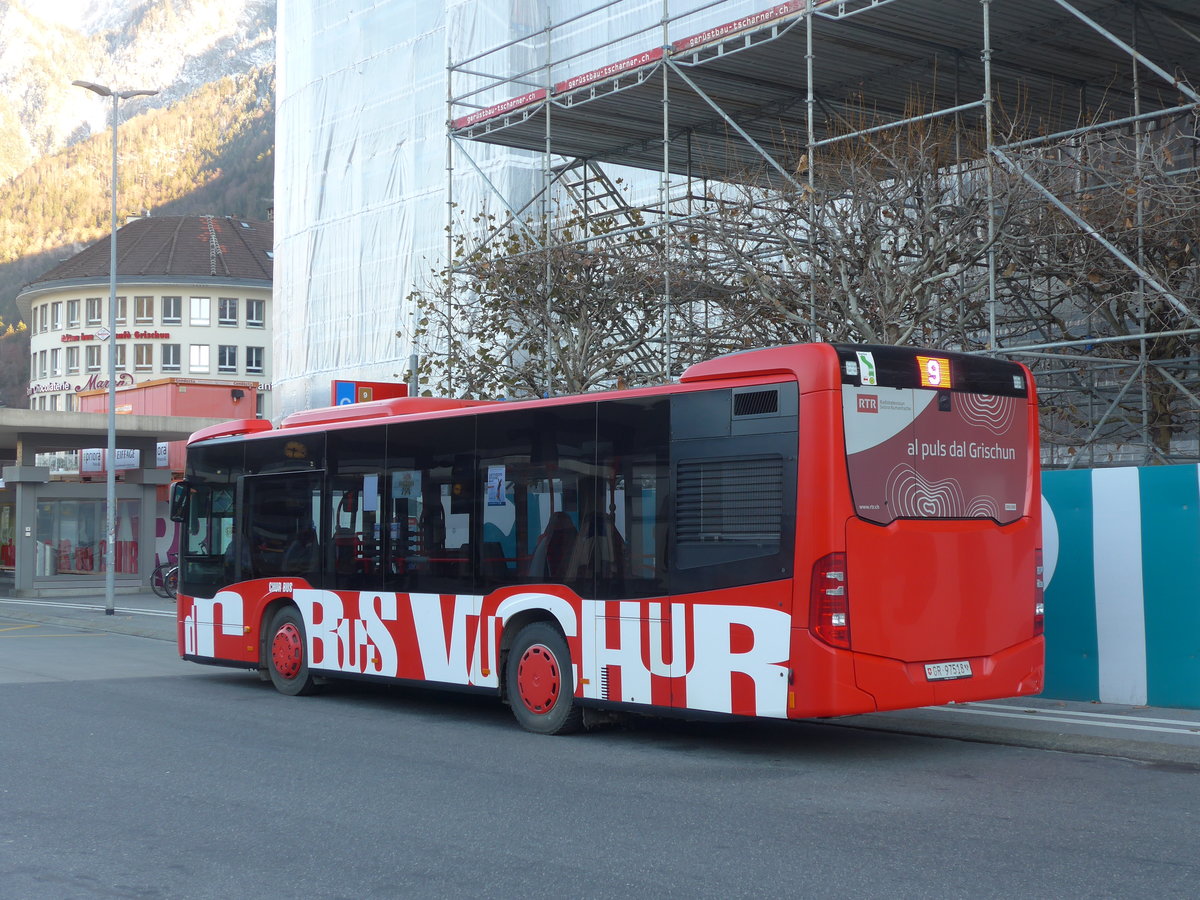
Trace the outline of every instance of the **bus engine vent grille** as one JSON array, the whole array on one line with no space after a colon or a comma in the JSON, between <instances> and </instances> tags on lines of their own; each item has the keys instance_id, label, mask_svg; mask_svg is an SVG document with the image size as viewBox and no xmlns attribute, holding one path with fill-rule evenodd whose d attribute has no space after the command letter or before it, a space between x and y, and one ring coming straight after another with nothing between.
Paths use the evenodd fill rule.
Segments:
<instances>
[{"instance_id":1,"label":"bus engine vent grille","mask_svg":"<svg viewBox=\"0 0 1200 900\"><path fill-rule=\"evenodd\" d=\"M778 413L779 407L779 398L778 389L751 391L735 393L733 397L734 404L733 413L735 417L749 416L770 415Z\"/></svg>"},{"instance_id":2,"label":"bus engine vent grille","mask_svg":"<svg viewBox=\"0 0 1200 900\"><path fill-rule=\"evenodd\" d=\"M712 460L683 461L679 462L676 507L677 540L682 544L695 542L710 543L743 542L778 545L782 529L783 497L783 459L778 456L755 457Z\"/></svg>"}]
</instances>

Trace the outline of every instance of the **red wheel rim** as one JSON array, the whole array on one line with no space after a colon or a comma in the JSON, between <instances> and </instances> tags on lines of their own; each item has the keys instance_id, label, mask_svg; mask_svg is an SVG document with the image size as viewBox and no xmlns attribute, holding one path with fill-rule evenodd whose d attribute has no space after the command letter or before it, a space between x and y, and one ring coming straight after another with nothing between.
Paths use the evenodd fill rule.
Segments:
<instances>
[{"instance_id":1,"label":"red wheel rim","mask_svg":"<svg viewBox=\"0 0 1200 900\"><path fill-rule=\"evenodd\" d=\"M271 650L273 665L280 676L288 680L296 678L301 670L303 658L303 645L301 633L293 623L287 621L276 632L273 638Z\"/></svg>"},{"instance_id":2,"label":"red wheel rim","mask_svg":"<svg viewBox=\"0 0 1200 900\"><path fill-rule=\"evenodd\" d=\"M553 709L557 701L561 686L560 668L552 651L543 644L534 644L525 651L518 664L517 677L517 685L521 701L530 712L539 715L545 715Z\"/></svg>"}]
</instances>

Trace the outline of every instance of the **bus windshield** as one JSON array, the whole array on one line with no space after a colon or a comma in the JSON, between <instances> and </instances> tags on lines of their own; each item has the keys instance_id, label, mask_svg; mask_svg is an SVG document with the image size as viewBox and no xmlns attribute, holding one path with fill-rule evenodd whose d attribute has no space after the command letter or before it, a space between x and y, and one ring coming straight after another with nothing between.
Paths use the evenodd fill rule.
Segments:
<instances>
[{"instance_id":1,"label":"bus windshield","mask_svg":"<svg viewBox=\"0 0 1200 900\"><path fill-rule=\"evenodd\" d=\"M952 358L931 356L923 356L889 347L841 354L843 375L842 402L849 480L857 516L884 525L900 518L935 519L990 519L1004 525L1022 517L1028 480L1029 446L1026 379L1020 366L986 359Z\"/></svg>"}]
</instances>

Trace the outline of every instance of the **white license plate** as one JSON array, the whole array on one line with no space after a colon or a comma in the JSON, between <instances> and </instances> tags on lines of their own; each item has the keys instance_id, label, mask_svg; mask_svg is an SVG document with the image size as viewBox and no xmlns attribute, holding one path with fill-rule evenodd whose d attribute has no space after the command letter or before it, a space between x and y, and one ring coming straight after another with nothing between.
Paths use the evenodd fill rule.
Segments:
<instances>
[{"instance_id":1,"label":"white license plate","mask_svg":"<svg viewBox=\"0 0 1200 900\"><path fill-rule=\"evenodd\" d=\"M925 669L927 681L959 679L972 677L973 673L969 661L949 662L926 664Z\"/></svg>"}]
</instances>

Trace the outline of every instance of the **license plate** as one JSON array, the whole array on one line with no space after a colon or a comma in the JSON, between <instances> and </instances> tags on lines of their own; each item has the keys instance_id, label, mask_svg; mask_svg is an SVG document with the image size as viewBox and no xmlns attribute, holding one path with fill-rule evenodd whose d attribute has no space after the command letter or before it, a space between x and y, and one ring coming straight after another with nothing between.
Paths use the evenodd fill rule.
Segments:
<instances>
[{"instance_id":1,"label":"license plate","mask_svg":"<svg viewBox=\"0 0 1200 900\"><path fill-rule=\"evenodd\" d=\"M927 681L959 679L971 677L973 673L969 661L955 661L939 663L926 664L925 669Z\"/></svg>"}]
</instances>

